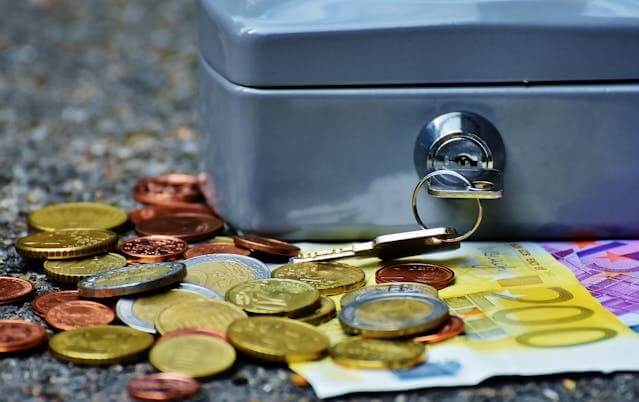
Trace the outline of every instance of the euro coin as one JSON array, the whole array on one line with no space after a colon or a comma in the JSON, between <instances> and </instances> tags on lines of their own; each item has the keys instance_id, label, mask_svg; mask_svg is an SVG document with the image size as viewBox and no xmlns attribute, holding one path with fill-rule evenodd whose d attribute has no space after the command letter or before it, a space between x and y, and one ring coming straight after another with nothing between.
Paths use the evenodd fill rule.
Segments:
<instances>
[{"instance_id":1,"label":"euro coin","mask_svg":"<svg viewBox=\"0 0 639 402\"><path fill-rule=\"evenodd\" d=\"M117 242L117 237L115 233L107 230L81 230L71 229L69 230L61 230L50 232L38 232L19 239L16 243L16 249L23 257L48 259L53 260L78 258L91 256L104 253L114 248Z\"/></svg>"},{"instance_id":2,"label":"euro coin","mask_svg":"<svg viewBox=\"0 0 639 402\"><path fill-rule=\"evenodd\" d=\"M119 299L116 305L116 312L120 320L127 325L133 328L150 333L156 333L155 321L160 312L169 307L177 304L194 301L203 301L210 298L219 299L223 299L223 297L208 289L196 285L185 283L181 283L179 287L157 294L139 297L124 297Z\"/></svg>"},{"instance_id":3,"label":"euro coin","mask_svg":"<svg viewBox=\"0 0 639 402\"><path fill-rule=\"evenodd\" d=\"M319 291L304 282L287 279L277 279L273 278L250 281L236 285L227 291L226 299L230 302L253 314L280 315L291 317L297 317L307 315L317 309L320 304L320 296Z\"/></svg>"},{"instance_id":4,"label":"euro coin","mask_svg":"<svg viewBox=\"0 0 639 402\"><path fill-rule=\"evenodd\" d=\"M167 287L178 283L185 277L186 273L185 265L178 262L164 262L139 265L134 265L108 271L81 280L78 284L78 291L82 297L100 298L122 296L145 292L156 289Z\"/></svg>"},{"instance_id":5,"label":"euro coin","mask_svg":"<svg viewBox=\"0 0 639 402\"><path fill-rule=\"evenodd\" d=\"M228 328L231 323L237 320L246 318L247 316L243 310L227 302L214 300L207 300L205 301L199 301L183 303L171 306L161 311L156 318L155 323L155 327L160 334L164 334L179 329L192 327L209 328L225 334Z\"/></svg>"},{"instance_id":6,"label":"euro coin","mask_svg":"<svg viewBox=\"0 0 639 402\"><path fill-rule=\"evenodd\" d=\"M319 290L322 295L335 295L350 291L361 287L365 285L366 280L364 271L357 267L345 264L333 262L305 262L284 265L276 269L273 273L273 278L284 278L298 280L309 284Z\"/></svg>"},{"instance_id":7,"label":"euro coin","mask_svg":"<svg viewBox=\"0 0 639 402\"><path fill-rule=\"evenodd\" d=\"M424 345L409 341L397 341L357 338L350 338L342 341L332 346L329 351L331 358L336 363L348 367L367 369L381 369L392 370L409 368L425 361L426 357Z\"/></svg>"},{"instance_id":8,"label":"euro coin","mask_svg":"<svg viewBox=\"0 0 639 402\"><path fill-rule=\"evenodd\" d=\"M102 272L124 267L128 261L121 255L114 253L103 254L79 259L61 260L46 260L43 265L46 273L51 278L58 281L70 283L75 283L84 278L95 275Z\"/></svg>"},{"instance_id":9,"label":"euro coin","mask_svg":"<svg viewBox=\"0 0 639 402\"><path fill-rule=\"evenodd\" d=\"M128 218L126 212L120 208L101 203L87 202L75 202L71 203L63 203L48 206L31 213L28 218L28 222L30 226L38 230L45 231L54 231L64 229L116 229L126 223Z\"/></svg>"},{"instance_id":10,"label":"euro coin","mask_svg":"<svg viewBox=\"0 0 639 402\"><path fill-rule=\"evenodd\" d=\"M194 257L183 261L187 268L187 275L184 281L205 287L223 295L232 287L240 283L256 279L265 279L271 277L271 271L266 265L257 259L245 256L229 254L217 254L215 255L206 255Z\"/></svg>"},{"instance_id":11,"label":"euro coin","mask_svg":"<svg viewBox=\"0 0 639 402\"><path fill-rule=\"evenodd\" d=\"M239 320L230 325L227 335L231 344L243 353L249 356L263 360L282 363L286 362L290 363L315 360L322 358L326 353L329 346L329 339L323 332L311 325L286 318L268 317L253 317Z\"/></svg>"},{"instance_id":12,"label":"euro coin","mask_svg":"<svg viewBox=\"0 0 639 402\"><path fill-rule=\"evenodd\" d=\"M340 302L341 307L342 307L365 298L382 296L387 295L414 295L418 296L423 295L438 298L438 291L434 287L427 285L418 283L406 282L392 282L363 287L352 291L345 294L341 297Z\"/></svg>"},{"instance_id":13,"label":"euro coin","mask_svg":"<svg viewBox=\"0 0 639 402\"><path fill-rule=\"evenodd\" d=\"M163 372L174 372L197 378L213 376L226 370L234 364L236 357L236 353L233 347L225 341L216 337L204 335L193 334L176 336L158 343L150 350L149 360L155 368Z\"/></svg>"},{"instance_id":14,"label":"euro coin","mask_svg":"<svg viewBox=\"0 0 639 402\"><path fill-rule=\"evenodd\" d=\"M49 345L52 354L59 359L81 364L103 365L114 364L139 358L150 348L154 340L152 335L123 326L91 326L58 333L50 340Z\"/></svg>"},{"instance_id":15,"label":"euro coin","mask_svg":"<svg viewBox=\"0 0 639 402\"><path fill-rule=\"evenodd\" d=\"M443 301L430 297L402 296L385 296L366 299L344 306L338 316L343 329L347 334L373 338L394 338L418 334L438 327L449 318L448 307Z\"/></svg>"},{"instance_id":16,"label":"euro coin","mask_svg":"<svg viewBox=\"0 0 639 402\"><path fill-rule=\"evenodd\" d=\"M298 317L297 320L313 325L320 325L333 319L336 315L336 308L335 304L332 299L326 296L320 296L320 305L318 309L312 313L306 316Z\"/></svg>"}]
</instances>

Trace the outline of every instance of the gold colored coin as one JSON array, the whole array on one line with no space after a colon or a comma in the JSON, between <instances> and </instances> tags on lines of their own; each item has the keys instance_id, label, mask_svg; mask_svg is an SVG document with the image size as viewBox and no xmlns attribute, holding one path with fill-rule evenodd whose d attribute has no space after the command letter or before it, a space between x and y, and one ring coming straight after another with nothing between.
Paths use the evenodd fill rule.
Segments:
<instances>
[{"instance_id":1,"label":"gold colored coin","mask_svg":"<svg viewBox=\"0 0 639 402\"><path fill-rule=\"evenodd\" d=\"M397 341L357 338L351 338L342 341L332 346L329 351L331 357L335 363L349 367L371 369L403 369L411 367L425 361L426 357L424 345L410 341Z\"/></svg>"},{"instance_id":2,"label":"gold colored coin","mask_svg":"<svg viewBox=\"0 0 639 402\"><path fill-rule=\"evenodd\" d=\"M93 364L97 365L118 363L135 359L142 356L147 349L152 345L154 340L152 335L123 326L91 326L63 332L55 335L49 342L49 346L53 355L61 359L82 364Z\"/></svg>"},{"instance_id":3,"label":"gold colored coin","mask_svg":"<svg viewBox=\"0 0 639 402\"><path fill-rule=\"evenodd\" d=\"M30 226L36 229L44 231L53 231L65 229L114 229L123 225L128 219L126 212L119 208L107 204L88 202L76 202L51 205L31 213L28 218L28 222Z\"/></svg>"},{"instance_id":4,"label":"gold colored coin","mask_svg":"<svg viewBox=\"0 0 639 402\"><path fill-rule=\"evenodd\" d=\"M357 267L346 264L331 262L303 262L284 265L273 271L273 278L284 278L298 280L309 284L319 290L322 295L335 295L347 292L361 287L365 285L366 280L364 271Z\"/></svg>"},{"instance_id":5,"label":"gold colored coin","mask_svg":"<svg viewBox=\"0 0 639 402\"><path fill-rule=\"evenodd\" d=\"M161 311L157 316L154 322L157 330L161 335L177 329L194 327L203 328L209 328L225 334L231 322L248 317L244 311L230 303L216 300L205 300L207 301L188 302L171 306Z\"/></svg>"},{"instance_id":6,"label":"gold colored coin","mask_svg":"<svg viewBox=\"0 0 639 402\"><path fill-rule=\"evenodd\" d=\"M141 319L150 323L154 323L161 312L169 307L179 304L202 301L206 301L208 298L193 292L184 291L176 289L173 289L166 292L159 294L142 297L135 300L132 307L133 313Z\"/></svg>"},{"instance_id":7,"label":"gold colored coin","mask_svg":"<svg viewBox=\"0 0 639 402\"><path fill-rule=\"evenodd\" d=\"M19 239L16 243L16 249L23 257L38 258L43 258L52 260L69 259L85 257L91 256L103 253L115 247L117 240L116 234L107 230L77 230L62 230L50 232L38 232Z\"/></svg>"},{"instance_id":8,"label":"gold colored coin","mask_svg":"<svg viewBox=\"0 0 639 402\"><path fill-rule=\"evenodd\" d=\"M59 281L71 283L77 283L80 279L106 271L119 268L126 266L127 262L126 258L118 254L112 253L107 253L100 255L80 259L62 260L48 260L44 262L44 268L48 276Z\"/></svg>"},{"instance_id":9,"label":"gold colored coin","mask_svg":"<svg viewBox=\"0 0 639 402\"><path fill-rule=\"evenodd\" d=\"M323 332L308 324L286 318L266 317L252 317L243 320L239 320L230 325L227 335L231 344L240 351L250 356L267 361L280 362L298 362L316 360L322 358L326 353L329 346L329 339Z\"/></svg>"},{"instance_id":10,"label":"gold colored coin","mask_svg":"<svg viewBox=\"0 0 639 402\"><path fill-rule=\"evenodd\" d=\"M304 282L288 279L260 279L239 284L228 290L225 297L228 301L242 308L247 312L255 314L284 315L290 317L297 317L306 315L316 310L320 304L320 296L319 291Z\"/></svg>"},{"instance_id":11,"label":"gold colored coin","mask_svg":"<svg viewBox=\"0 0 639 402\"><path fill-rule=\"evenodd\" d=\"M336 316L336 306L332 299L326 296L320 296L320 307L314 312L307 316L297 318L297 320L313 325L319 325L329 321Z\"/></svg>"},{"instance_id":12,"label":"gold colored coin","mask_svg":"<svg viewBox=\"0 0 639 402\"><path fill-rule=\"evenodd\" d=\"M231 367L235 361L236 355L234 348L222 339L206 335L189 334L176 336L158 343L151 349L149 360L154 367L163 372L177 372L192 377L209 377L224 371Z\"/></svg>"},{"instance_id":13,"label":"gold colored coin","mask_svg":"<svg viewBox=\"0 0 639 402\"><path fill-rule=\"evenodd\" d=\"M209 241L209 242L214 243L234 243L234 241L232 237L224 236L217 236L210 240Z\"/></svg>"},{"instance_id":14,"label":"gold colored coin","mask_svg":"<svg viewBox=\"0 0 639 402\"><path fill-rule=\"evenodd\" d=\"M206 261L189 267L187 271L187 275L184 281L202 286L215 291L223 296L229 289L237 284L256 279L255 273L245 265L234 261Z\"/></svg>"}]
</instances>

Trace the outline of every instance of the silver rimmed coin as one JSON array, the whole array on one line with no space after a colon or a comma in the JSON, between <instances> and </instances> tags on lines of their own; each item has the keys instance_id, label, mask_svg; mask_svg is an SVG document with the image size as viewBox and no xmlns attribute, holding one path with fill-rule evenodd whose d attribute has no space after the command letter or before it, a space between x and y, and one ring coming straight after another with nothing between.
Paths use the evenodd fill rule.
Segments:
<instances>
[{"instance_id":1,"label":"silver rimmed coin","mask_svg":"<svg viewBox=\"0 0 639 402\"><path fill-rule=\"evenodd\" d=\"M343 307L354 302L368 298L387 295L404 295L408 296L413 295L419 296L422 295L438 297L438 291L433 286L418 283L406 282L395 282L391 283L378 284L373 286L368 286L357 289L343 295L340 300L340 306Z\"/></svg>"},{"instance_id":2,"label":"silver rimmed coin","mask_svg":"<svg viewBox=\"0 0 639 402\"><path fill-rule=\"evenodd\" d=\"M438 327L449 318L449 307L441 300L428 296L385 295L364 299L344 306L338 315L341 326L347 334L358 335L369 338L397 338L421 333Z\"/></svg>"},{"instance_id":3,"label":"silver rimmed coin","mask_svg":"<svg viewBox=\"0 0 639 402\"><path fill-rule=\"evenodd\" d=\"M187 275L184 281L202 286L212 290L222 295L229 289L237 284L257 279L266 279L271 277L271 271L266 265L257 259L245 256L232 254L216 254L212 255L207 255L197 256L183 261L187 268Z\"/></svg>"},{"instance_id":4,"label":"silver rimmed coin","mask_svg":"<svg viewBox=\"0 0 639 402\"><path fill-rule=\"evenodd\" d=\"M179 262L163 262L129 266L104 272L91 277L85 278L78 283L78 290L81 297L98 298L105 298L129 295L141 293L170 286L179 282L186 276L186 268L184 264Z\"/></svg>"},{"instance_id":5,"label":"silver rimmed coin","mask_svg":"<svg viewBox=\"0 0 639 402\"><path fill-rule=\"evenodd\" d=\"M213 299L224 300L222 296L211 290L198 285L187 283L181 283L179 287L157 294L135 298L131 297L120 298L116 305L116 312L119 319L129 327L153 334L157 333L154 322L161 311L170 306L186 302Z\"/></svg>"}]
</instances>

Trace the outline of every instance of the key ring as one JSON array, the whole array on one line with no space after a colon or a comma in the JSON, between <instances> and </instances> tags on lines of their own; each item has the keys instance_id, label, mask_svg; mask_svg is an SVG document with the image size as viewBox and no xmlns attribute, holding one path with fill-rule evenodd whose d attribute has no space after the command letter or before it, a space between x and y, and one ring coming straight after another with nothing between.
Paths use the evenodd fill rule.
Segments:
<instances>
[{"instance_id":1,"label":"key ring","mask_svg":"<svg viewBox=\"0 0 639 402\"><path fill-rule=\"evenodd\" d=\"M423 229L427 229L420 216L417 207L417 199L422 186L432 178L432 177L444 175L452 176L461 180L466 185L468 189L472 189L472 183L465 177L457 172L451 170L443 169L431 172L422 178L415 187L412 194L412 208L413 214L417 222ZM439 239L443 242L450 243L460 242L467 239L474 234L481 224L483 217L483 208L479 198L476 199L478 210L478 214L475 222L472 228L465 233L457 237L450 239Z\"/></svg>"}]
</instances>

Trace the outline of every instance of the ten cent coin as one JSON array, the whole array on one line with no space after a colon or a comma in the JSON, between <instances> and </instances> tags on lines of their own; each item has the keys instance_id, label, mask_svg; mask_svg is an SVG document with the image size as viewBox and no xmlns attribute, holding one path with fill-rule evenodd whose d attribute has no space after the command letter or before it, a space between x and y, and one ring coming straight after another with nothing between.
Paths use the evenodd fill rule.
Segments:
<instances>
[{"instance_id":1,"label":"ten cent coin","mask_svg":"<svg viewBox=\"0 0 639 402\"><path fill-rule=\"evenodd\" d=\"M103 253L114 248L117 242L117 237L115 233L107 230L61 230L50 232L40 232L18 239L15 246L18 253L25 257L51 259L69 259L90 256Z\"/></svg>"},{"instance_id":2,"label":"ten cent coin","mask_svg":"<svg viewBox=\"0 0 639 402\"><path fill-rule=\"evenodd\" d=\"M189 398L195 395L199 390L200 386L197 381L189 377L175 373L157 373L146 375L142 377L133 378L128 382L127 389L130 396L137 400L145 402L172 402Z\"/></svg>"},{"instance_id":3,"label":"ten cent coin","mask_svg":"<svg viewBox=\"0 0 639 402\"><path fill-rule=\"evenodd\" d=\"M106 306L96 302L84 300L77 300L61 303L51 308L46 315L45 318L49 325L59 330L69 330L84 327L98 325L107 325L113 321L115 317L113 310Z\"/></svg>"},{"instance_id":4,"label":"ten cent coin","mask_svg":"<svg viewBox=\"0 0 639 402\"><path fill-rule=\"evenodd\" d=\"M123 225L127 220L127 215L125 211L121 209L107 204L90 202L74 202L72 203L64 203L48 206L31 213L28 218L28 222L30 226L36 229L44 231L52 231L64 229L114 229Z\"/></svg>"},{"instance_id":5,"label":"ten cent coin","mask_svg":"<svg viewBox=\"0 0 639 402\"><path fill-rule=\"evenodd\" d=\"M22 301L29 297L34 291L34 286L30 281L19 278L6 276L2 276L0 279L0 305L14 303Z\"/></svg>"},{"instance_id":6,"label":"ten cent coin","mask_svg":"<svg viewBox=\"0 0 639 402\"><path fill-rule=\"evenodd\" d=\"M144 263L171 261L181 258L184 253L188 248L187 243L183 240L169 236L154 235L136 238L124 242L120 247L120 252L131 260Z\"/></svg>"},{"instance_id":7,"label":"ten cent coin","mask_svg":"<svg viewBox=\"0 0 639 402\"><path fill-rule=\"evenodd\" d=\"M438 265L422 263L405 263L387 266L376 271L376 283L401 282L414 282L426 284L434 287L437 289L441 289L451 284L454 280L454 272L449 268Z\"/></svg>"},{"instance_id":8,"label":"ten cent coin","mask_svg":"<svg viewBox=\"0 0 639 402\"><path fill-rule=\"evenodd\" d=\"M272 274L274 278L285 278L298 280L309 284L318 290L322 295L334 295L339 294L364 286L366 281L365 274L363 270L357 267L346 264L331 262L305 262L284 265L274 270Z\"/></svg>"},{"instance_id":9,"label":"ten cent coin","mask_svg":"<svg viewBox=\"0 0 639 402\"><path fill-rule=\"evenodd\" d=\"M48 260L44 262L44 268L48 276L55 280L70 283L75 283L84 278L106 271L123 267L127 265L127 260L119 254L110 253L78 259L62 260Z\"/></svg>"},{"instance_id":10,"label":"ten cent coin","mask_svg":"<svg viewBox=\"0 0 639 402\"><path fill-rule=\"evenodd\" d=\"M342 341L332 346L329 351L331 357L335 363L348 367L368 369L405 369L423 362L426 358L424 345L418 343L407 341L396 341L356 338L351 338Z\"/></svg>"},{"instance_id":11,"label":"ten cent coin","mask_svg":"<svg viewBox=\"0 0 639 402\"><path fill-rule=\"evenodd\" d=\"M160 334L164 334L178 329L194 327L205 328L209 328L222 333L226 333L230 324L235 321L247 317L246 313L239 308L227 302L214 300L200 301L183 303L171 306L165 309L159 313L155 321L155 327Z\"/></svg>"},{"instance_id":12,"label":"ten cent coin","mask_svg":"<svg viewBox=\"0 0 639 402\"><path fill-rule=\"evenodd\" d=\"M163 235L176 237L186 241L196 241L211 238L223 228L224 223L216 217L210 215L190 213L179 213L171 215L165 215L159 216L140 222L135 228L137 233L144 236L155 235Z\"/></svg>"},{"instance_id":13,"label":"ten cent coin","mask_svg":"<svg viewBox=\"0 0 639 402\"><path fill-rule=\"evenodd\" d=\"M253 280L236 285L227 291L225 299L252 314L284 315L290 317L297 317L307 315L317 309L320 304L320 292L306 283L289 279L272 279Z\"/></svg>"},{"instance_id":14,"label":"ten cent coin","mask_svg":"<svg viewBox=\"0 0 639 402\"><path fill-rule=\"evenodd\" d=\"M0 320L0 353L11 353L24 351L35 348L45 343L47 339L47 334L45 329L40 325L32 322L20 320Z\"/></svg>"}]
</instances>

